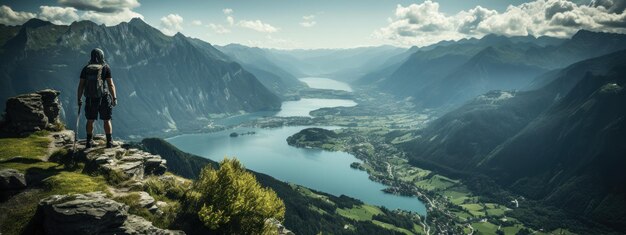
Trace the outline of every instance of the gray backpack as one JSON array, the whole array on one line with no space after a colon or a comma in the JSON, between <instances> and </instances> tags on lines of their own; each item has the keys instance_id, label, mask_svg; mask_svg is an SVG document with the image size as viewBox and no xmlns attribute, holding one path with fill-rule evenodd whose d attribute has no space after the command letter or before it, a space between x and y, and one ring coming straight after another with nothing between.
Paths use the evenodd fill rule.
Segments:
<instances>
[{"instance_id":1,"label":"gray backpack","mask_svg":"<svg viewBox=\"0 0 626 235\"><path fill-rule=\"evenodd\" d=\"M84 96L88 98L100 98L106 95L107 91L104 84L104 79L102 78L104 65L100 64L88 64L85 69L86 78L86 82L84 90Z\"/></svg>"}]
</instances>

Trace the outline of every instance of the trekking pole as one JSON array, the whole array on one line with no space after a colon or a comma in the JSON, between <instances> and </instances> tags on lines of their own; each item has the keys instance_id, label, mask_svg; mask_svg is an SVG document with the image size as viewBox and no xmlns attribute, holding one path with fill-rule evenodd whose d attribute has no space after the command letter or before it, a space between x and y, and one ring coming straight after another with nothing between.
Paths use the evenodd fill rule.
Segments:
<instances>
[{"instance_id":1,"label":"trekking pole","mask_svg":"<svg viewBox=\"0 0 626 235\"><path fill-rule=\"evenodd\" d=\"M76 123L75 133L73 147L73 151L72 156L74 157L76 151L76 147L78 139L78 132L80 116L82 104L82 102L80 102L78 106L78 111Z\"/></svg>"}]
</instances>

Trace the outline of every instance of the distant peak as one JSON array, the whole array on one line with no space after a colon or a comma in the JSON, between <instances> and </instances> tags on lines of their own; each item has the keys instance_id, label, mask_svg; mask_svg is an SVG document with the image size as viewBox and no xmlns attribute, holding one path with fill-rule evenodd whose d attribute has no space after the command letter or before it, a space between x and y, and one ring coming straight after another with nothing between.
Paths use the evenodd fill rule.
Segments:
<instances>
[{"instance_id":1,"label":"distant peak","mask_svg":"<svg viewBox=\"0 0 626 235\"><path fill-rule=\"evenodd\" d=\"M506 42L510 42L509 38L508 38L505 36L493 34L488 34L486 35L479 40L482 42L491 43Z\"/></svg>"},{"instance_id":2,"label":"distant peak","mask_svg":"<svg viewBox=\"0 0 626 235\"><path fill-rule=\"evenodd\" d=\"M39 19L36 18L32 18L23 24L22 27L27 28L36 28L49 25L52 25L52 23L48 21L46 21Z\"/></svg>"},{"instance_id":3,"label":"distant peak","mask_svg":"<svg viewBox=\"0 0 626 235\"><path fill-rule=\"evenodd\" d=\"M492 46L488 46L482 50L472 57L472 60L477 61L484 60L490 58L494 58L498 56L498 50Z\"/></svg>"},{"instance_id":4,"label":"distant peak","mask_svg":"<svg viewBox=\"0 0 626 235\"><path fill-rule=\"evenodd\" d=\"M172 37L177 38L186 38L186 36L179 32L178 32Z\"/></svg>"},{"instance_id":5,"label":"distant peak","mask_svg":"<svg viewBox=\"0 0 626 235\"><path fill-rule=\"evenodd\" d=\"M573 38L589 35L593 35L598 33L588 30L583 29L579 30L576 34L574 34Z\"/></svg>"},{"instance_id":6,"label":"distant peak","mask_svg":"<svg viewBox=\"0 0 626 235\"><path fill-rule=\"evenodd\" d=\"M492 46L487 46L487 47L483 49L483 50L478 53L480 54L488 54L497 52L497 50Z\"/></svg>"},{"instance_id":7,"label":"distant peak","mask_svg":"<svg viewBox=\"0 0 626 235\"><path fill-rule=\"evenodd\" d=\"M129 24L134 25L146 25L148 24L141 19L142 18L136 17L134 18L132 18L129 22Z\"/></svg>"},{"instance_id":8,"label":"distant peak","mask_svg":"<svg viewBox=\"0 0 626 235\"><path fill-rule=\"evenodd\" d=\"M94 22L87 20L84 20L80 21L75 21L70 24L70 26L96 26L98 25Z\"/></svg>"}]
</instances>

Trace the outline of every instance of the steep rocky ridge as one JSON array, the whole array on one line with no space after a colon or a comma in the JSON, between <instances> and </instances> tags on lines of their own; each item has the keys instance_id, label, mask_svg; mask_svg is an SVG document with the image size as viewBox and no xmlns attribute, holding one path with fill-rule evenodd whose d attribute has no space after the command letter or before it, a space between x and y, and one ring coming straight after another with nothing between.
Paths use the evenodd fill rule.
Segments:
<instances>
[{"instance_id":1,"label":"steep rocky ridge","mask_svg":"<svg viewBox=\"0 0 626 235\"><path fill-rule=\"evenodd\" d=\"M622 232L624 226L623 213L624 202L616 199L624 196L626 177L616 166L624 165L622 157L626 151L619 142L624 140L623 122L624 82L626 51L620 51L611 54L579 62L564 69L546 74L536 80L549 83L540 88L527 91L495 91L484 94L438 119L422 130L416 132L417 138L404 144L406 150L410 153L413 164L459 175L463 177L479 174L487 175L501 186L530 199L544 203L542 207L555 206L584 221L592 221Z\"/></svg>"},{"instance_id":2,"label":"steep rocky ridge","mask_svg":"<svg viewBox=\"0 0 626 235\"><path fill-rule=\"evenodd\" d=\"M88 60L91 49L98 47L103 49L110 65L118 93L119 105L115 108L113 116L117 132L121 137L135 134L147 135L166 131L190 130L205 126L208 122L207 117L212 114L235 113L277 109L281 106L279 98L262 85L253 75L208 43L188 38L181 34L169 37L139 19L108 27L87 21L74 22L70 25L56 25L33 18L20 27L18 32L4 42L0 54L0 99L38 89L53 88L61 91L60 101L63 105L61 118L67 123L75 123L77 105L75 95L80 71ZM2 27L1 35L13 35L15 27Z\"/></svg>"},{"instance_id":3,"label":"steep rocky ridge","mask_svg":"<svg viewBox=\"0 0 626 235\"><path fill-rule=\"evenodd\" d=\"M493 35L487 35L480 39L460 40L456 42L442 42L428 48L418 49L397 67L393 73L382 71L365 78L368 81L375 81L379 88L400 98L412 97L418 108L455 108L477 96L491 90L512 89L524 90L535 77L545 72L562 68L580 61L626 49L626 37L622 34L604 33L581 30L570 39L563 39L523 37L509 37ZM550 82L541 82L544 85Z\"/></svg>"}]
</instances>

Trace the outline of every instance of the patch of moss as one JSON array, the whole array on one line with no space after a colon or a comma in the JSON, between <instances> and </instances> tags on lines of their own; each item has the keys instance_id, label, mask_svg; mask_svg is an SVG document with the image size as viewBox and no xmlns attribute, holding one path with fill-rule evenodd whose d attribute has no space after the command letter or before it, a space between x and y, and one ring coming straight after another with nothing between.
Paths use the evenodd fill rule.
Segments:
<instances>
[{"instance_id":1,"label":"patch of moss","mask_svg":"<svg viewBox=\"0 0 626 235\"><path fill-rule=\"evenodd\" d=\"M75 172L59 171L61 166L55 163L44 162L30 164L16 163L3 163L3 166L9 166L12 168L25 171L27 175L34 171L45 171L54 175L42 181L44 187L41 189L31 189L20 193L10 198L9 201L0 204L0 211L4 212L0 214L0 231L4 234L32 234L32 229L38 229L28 225L35 214L37 206L40 200L51 195L77 193L84 193L96 191L103 191L107 192L107 187L103 177L93 177Z\"/></svg>"},{"instance_id":2,"label":"patch of moss","mask_svg":"<svg viewBox=\"0 0 626 235\"><path fill-rule=\"evenodd\" d=\"M39 159L47 154L50 139L46 137L46 132L38 132L27 137L19 138L0 138L0 161L3 160L9 159L16 156L21 156L27 158L32 158Z\"/></svg>"},{"instance_id":3,"label":"patch of moss","mask_svg":"<svg viewBox=\"0 0 626 235\"><path fill-rule=\"evenodd\" d=\"M40 190L28 190L14 196L4 203L0 204L0 222L0 231L5 235L31 234L27 229L27 225L35 214L37 207L39 201L47 195Z\"/></svg>"},{"instance_id":4,"label":"patch of moss","mask_svg":"<svg viewBox=\"0 0 626 235\"><path fill-rule=\"evenodd\" d=\"M55 175L48 178L43 181L45 187L49 192L49 194L59 194L82 193L86 193L96 191L102 191L107 192L107 185L104 177L100 176L96 176L96 177L74 172L61 172Z\"/></svg>"},{"instance_id":5,"label":"patch of moss","mask_svg":"<svg viewBox=\"0 0 626 235\"><path fill-rule=\"evenodd\" d=\"M36 168L44 170L55 170L60 169L61 165L57 163L40 161L40 162L31 163L11 162L4 162L0 163L0 169L10 168L13 169L17 170L23 173L25 173L30 170Z\"/></svg>"}]
</instances>

